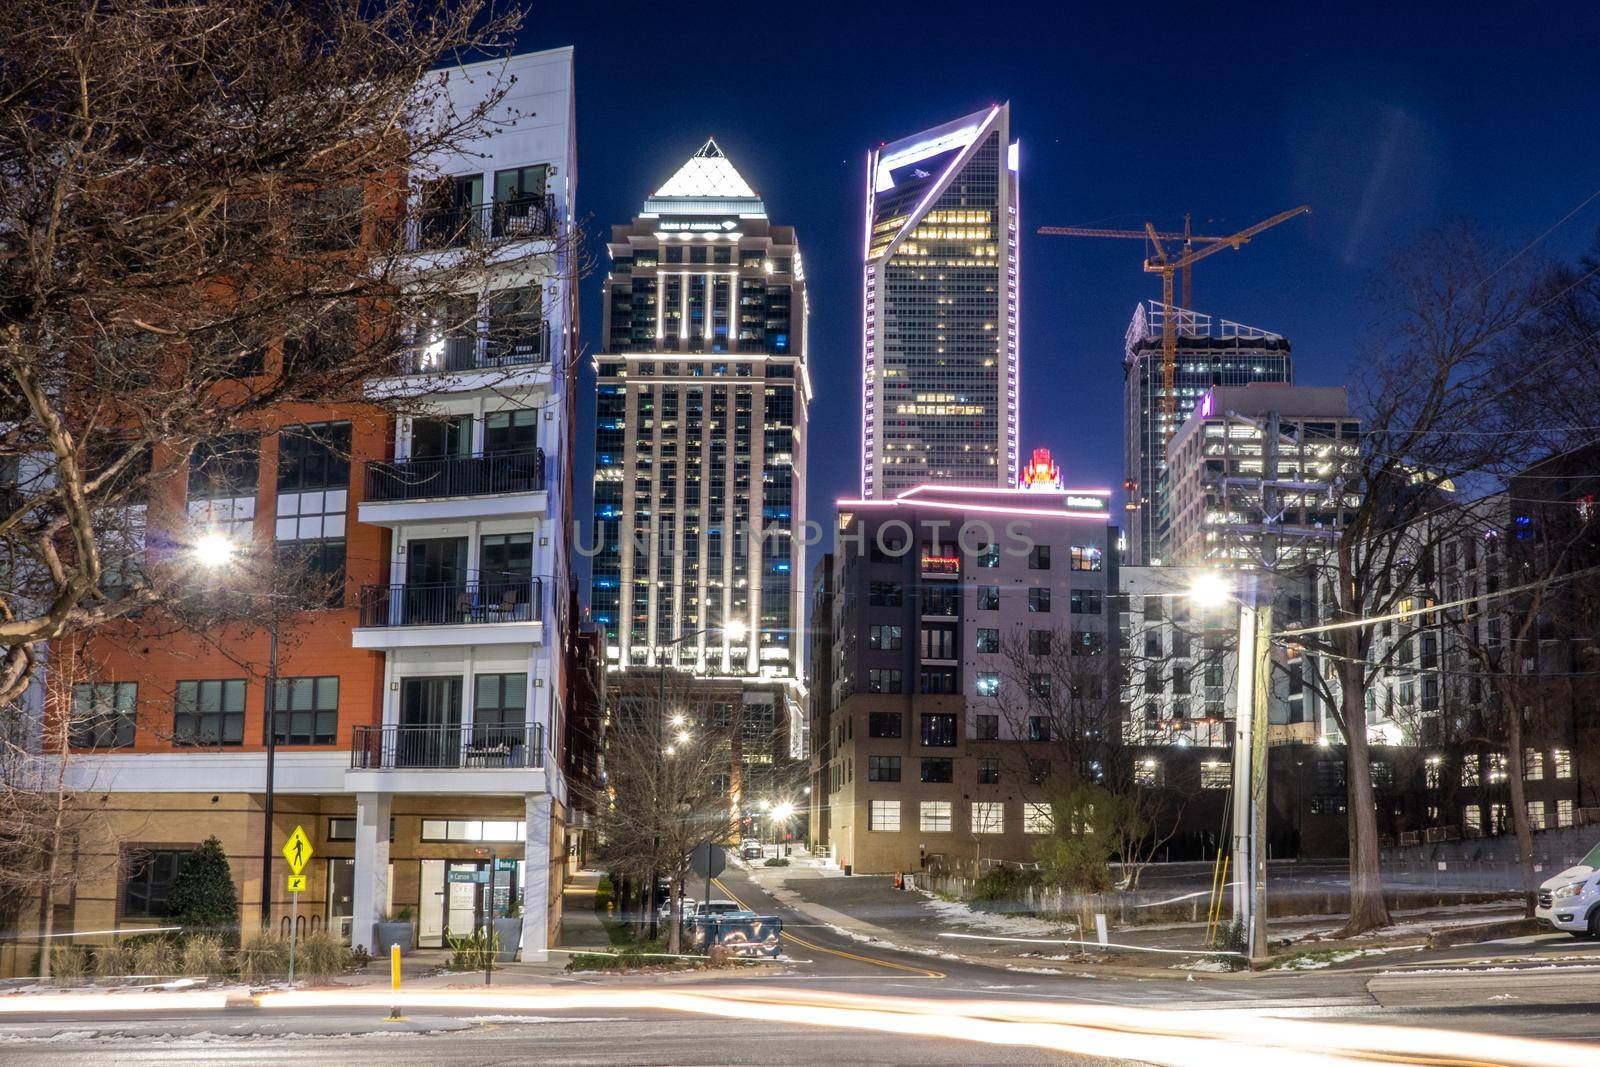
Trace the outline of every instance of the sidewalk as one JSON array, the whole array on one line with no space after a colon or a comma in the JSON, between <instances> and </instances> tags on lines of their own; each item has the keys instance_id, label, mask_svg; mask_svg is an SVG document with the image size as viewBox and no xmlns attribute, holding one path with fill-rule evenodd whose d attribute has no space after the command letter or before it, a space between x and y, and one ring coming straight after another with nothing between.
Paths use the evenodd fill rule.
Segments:
<instances>
[{"instance_id":1,"label":"sidewalk","mask_svg":"<svg viewBox=\"0 0 1600 1067\"><path fill-rule=\"evenodd\" d=\"M584 870L578 872L563 891L562 910L562 925L559 948L572 950L609 950L611 942L606 930L595 908L602 872L593 870Z\"/></svg>"}]
</instances>

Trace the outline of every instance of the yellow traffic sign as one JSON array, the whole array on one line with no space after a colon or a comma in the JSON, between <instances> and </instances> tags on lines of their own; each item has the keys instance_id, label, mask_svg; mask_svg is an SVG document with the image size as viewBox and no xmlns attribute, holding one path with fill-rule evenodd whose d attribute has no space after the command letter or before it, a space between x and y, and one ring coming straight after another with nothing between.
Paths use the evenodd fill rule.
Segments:
<instances>
[{"instance_id":1,"label":"yellow traffic sign","mask_svg":"<svg viewBox=\"0 0 1600 1067\"><path fill-rule=\"evenodd\" d=\"M303 827L297 825L281 850L293 874L300 875L313 853L313 849Z\"/></svg>"},{"instance_id":2,"label":"yellow traffic sign","mask_svg":"<svg viewBox=\"0 0 1600 1067\"><path fill-rule=\"evenodd\" d=\"M292 894L303 892L306 890L307 876L302 874L292 874L287 877L287 891Z\"/></svg>"}]
</instances>

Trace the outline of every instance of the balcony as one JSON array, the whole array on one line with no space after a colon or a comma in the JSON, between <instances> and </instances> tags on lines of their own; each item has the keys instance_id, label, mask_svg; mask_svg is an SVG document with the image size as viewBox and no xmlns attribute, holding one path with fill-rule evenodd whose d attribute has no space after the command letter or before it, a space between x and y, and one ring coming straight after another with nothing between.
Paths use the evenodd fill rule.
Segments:
<instances>
[{"instance_id":1,"label":"balcony","mask_svg":"<svg viewBox=\"0 0 1600 1067\"><path fill-rule=\"evenodd\" d=\"M481 244L486 240L522 240L555 237L557 231L554 198L548 195L423 212L406 219L406 247L408 251L425 252L468 247Z\"/></svg>"},{"instance_id":2,"label":"balcony","mask_svg":"<svg viewBox=\"0 0 1600 1067\"><path fill-rule=\"evenodd\" d=\"M493 769L538 769L543 767L542 726L537 723L517 726L460 726L408 725L358 726L353 732L350 768L354 770L451 769L470 770Z\"/></svg>"},{"instance_id":3,"label":"balcony","mask_svg":"<svg viewBox=\"0 0 1600 1067\"><path fill-rule=\"evenodd\" d=\"M545 493L546 461L542 448L461 456L415 458L396 461L371 461L366 466L365 491L359 514L362 522L391 526L427 521L458 521L465 516L484 517L542 511L544 504L539 495ZM496 498L478 506L462 506L460 498Z\"/></svg>"},{"instance_id":4,"label":"balcony","mask_svg":"<svg viewBox=\"0 0 1600 1067\"><path fill-rule=\"evenodd\" d=\"M374 649L535 643L542 638L542 581L536 577L465 582L442 582L363 586L360 598L360 626L352 632L352 647Z\"/></svg>"},{"instance_id":5,"label":"balcony","mask_svg":"<svg viewBox=\"0 0 1600 1067\"><path fill-rule=\"evenodd\" d=\"M513 370L538 366L550 363L550 327L547 319L521 325L498 323L491 317L487 337L471 333L455 334L413 350L406 362L404 373L413 375L438 374L460 374L479 371Z\"/></svg>"}]
</instances>

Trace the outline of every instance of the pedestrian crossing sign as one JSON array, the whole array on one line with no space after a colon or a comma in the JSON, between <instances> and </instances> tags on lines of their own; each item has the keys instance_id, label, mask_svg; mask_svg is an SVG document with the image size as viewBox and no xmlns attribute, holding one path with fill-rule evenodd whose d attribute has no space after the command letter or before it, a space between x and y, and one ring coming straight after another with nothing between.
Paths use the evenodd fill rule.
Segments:
<instances>
[{"instance_id":1,"label":"pedestrian crossing sign","mask_svg":"<svg viewBox=\"0 0 1600 1067\"><path fill-rule=\"evenodd\" d=\"M287 877L287 891L292 894L304 892L306 890L307 876L303 874L292 874Z\"/></svg>"},{"instance_id":2,"label":"pedestrian crossing sign","mask_svg":"<svg viewBox=\"0 0 1600 1067\"><path fill-rule=\"evenodd\" d=\"M300 875L314 852L303 827L297 825L283 847L282 852L293 875Z\"/></svg>"}]
</instances>

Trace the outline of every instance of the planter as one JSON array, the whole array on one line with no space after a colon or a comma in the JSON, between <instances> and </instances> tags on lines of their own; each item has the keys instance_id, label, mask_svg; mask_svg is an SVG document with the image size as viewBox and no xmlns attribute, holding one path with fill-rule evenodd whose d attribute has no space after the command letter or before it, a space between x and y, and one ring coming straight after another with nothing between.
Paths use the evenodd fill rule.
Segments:
<instances>
[{"instance_id":1,"label":"planter","mask_svg":"<svg viewBox=\"0 0 1600 1067\"><path fill-rule=\"evenodd\" d=\"M518 954L522 933L522 920L518 918L494 918L492 922L493 933L497 943L496 962L514 962Z\"/></svg>"},{"instance_id":2,"label":"planter","mask_svg":"<svg viewBox=\"0 0 1600 1067\"><path fill-rule=\"evenodd\" d=\"M380 921L374 924L374 955L383 956L389 953L391 944L399 944L402 957L411 954L414 946L414 924L409 921Z\"/></svg>"}]
</instances>

